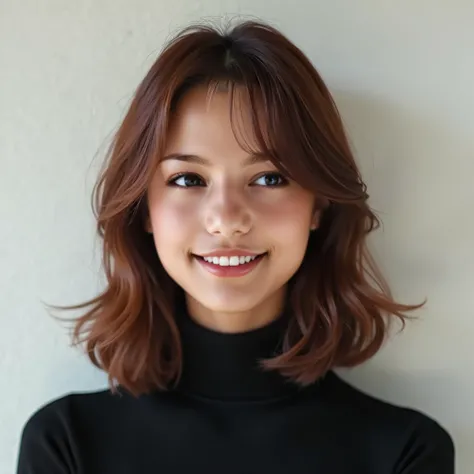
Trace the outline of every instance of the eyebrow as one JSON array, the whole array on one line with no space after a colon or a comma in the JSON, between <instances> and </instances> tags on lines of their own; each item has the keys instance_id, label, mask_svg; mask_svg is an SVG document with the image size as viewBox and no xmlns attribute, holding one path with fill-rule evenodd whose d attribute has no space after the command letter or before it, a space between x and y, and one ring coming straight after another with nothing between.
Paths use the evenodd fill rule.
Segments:
<instances>
[{"instance_id":1,"label":"eyebrow","mask_svg":"<svg viewBox=\"0 0 474 474\"><path fill-rule=\"evenodd\" d=\"M161 162L168 160L174 160L183 161L183 162L200 164L206 166L210 166L211 162L201 156L190 154L173 153L167 155L162 158ZM254 164L271 161L266 154L260 153L255 153L248 156L244 161L244 166L248 166Z\"/></svg>"}]
</instances>

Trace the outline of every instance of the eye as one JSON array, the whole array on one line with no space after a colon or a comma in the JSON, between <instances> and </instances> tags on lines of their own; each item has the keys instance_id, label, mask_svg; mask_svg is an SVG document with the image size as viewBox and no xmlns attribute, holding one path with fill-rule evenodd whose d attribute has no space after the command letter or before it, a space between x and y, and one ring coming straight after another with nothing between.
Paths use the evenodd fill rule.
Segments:
<instances>
[{"instance_id":1,"label":"eye","mask_svg":"<svg viewBox=\"0 0 474 474\"><path fill-rule=\"evenodd\" d=\"M206 185L199 175L192 173L181 173L171 178L167 183L167 185L184 188L191 187L201 187ZM278 187L288 185L288 180L283 175L277 172L272 172L259 176L252 184L265 187Z\"/></svg>"},{"instance_id":2,"label":"eye","mask_svg":"<svg viewBox=\"0 0 474 474\"><path fill-rule=\"evenodd\" d=\"M252 183L258 186L273 187L277 187L284 186L288 184L288 180L281 174L277 172L265 173L267 174L262 175Z\"/></svg>"},{"instance_id":3,"label":"eye","mask_svg":"<svg viewBox=\"0 0 474 474\"><path fill-rule=\"evenodd\" d=\"M185 188L185 187L189 187L204 186L204 182L197 174L189 173L182 173L170 179L167 183L167 185Z\"/></svg>"}]
</instances>

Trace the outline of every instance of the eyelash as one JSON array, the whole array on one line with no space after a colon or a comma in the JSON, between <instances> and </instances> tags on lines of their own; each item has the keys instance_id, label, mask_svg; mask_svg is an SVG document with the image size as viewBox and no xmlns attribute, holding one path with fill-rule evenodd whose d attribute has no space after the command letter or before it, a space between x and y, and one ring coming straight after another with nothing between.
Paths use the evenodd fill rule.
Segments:
<instances>
[{"instance_id":1,"label":"eyelash","mask_svg":"<svg viewBox=\"0 0 474 474\"><path fill-rule=\"evenodd\" d=\"M185 186L180 185L176 184L177 180L183 177L190 177L196 178L202 182L204 182L201 177L195 173L179 173L168 180L166 184L169 186L173 186L179 188L184 188L203 187L203 185ZM275 176L279 178L281 182L275 185L258 185L256 186L271 188L276 188L285 186L289 184L288 179L284 177L281 173L277 172L269 172L261 175L254 180L255 181L267 176Z\"/></svg>"}]
</instances>

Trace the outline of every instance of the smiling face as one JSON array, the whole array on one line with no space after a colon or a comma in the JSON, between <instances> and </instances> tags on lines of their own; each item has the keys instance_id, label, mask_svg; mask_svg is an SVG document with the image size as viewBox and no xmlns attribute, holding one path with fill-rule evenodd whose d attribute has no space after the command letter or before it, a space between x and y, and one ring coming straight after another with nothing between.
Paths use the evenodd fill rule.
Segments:
<instances>
[{"instance_id":1,"label":"smiling face","mask_svg":"<svg viewBox=\"0 0 474 474\"><path fill-rule=\"evenodd\" d=\"M197 87L186 93L178 104L172 121L164 157L157 169L147 193L149 212L148 231L153 233L156 249L163 266L172 279L184 290L189 311L192 317L207 327L224 332L240 332L260 327L278 316L284 304L287 283L302 263L311 229L318 226L318 214L313 214L314 196L294 182L284 177L265 156L251 155L239 145L231 125L229 93L217 92L209 99L207 87ZM239 112L239 129L248 143L252 141L252 130L243 100L234 106ZM258 257L249 263L246 255ZM202 256L211 254L207 262Z\"/></svg>"}]
</instances>

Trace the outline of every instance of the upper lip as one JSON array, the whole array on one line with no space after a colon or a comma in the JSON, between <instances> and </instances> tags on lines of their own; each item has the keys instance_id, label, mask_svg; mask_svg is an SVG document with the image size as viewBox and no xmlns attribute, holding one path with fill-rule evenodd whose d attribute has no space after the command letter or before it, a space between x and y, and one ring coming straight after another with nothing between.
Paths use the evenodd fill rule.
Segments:
<instances>
[{"instance_id":1,"label":"upper lip","mask_svg":"<svg viewBox=\"0 0 474 474\"><path fill-rule=\"evenodd\" d=\"M210 252L195 254L201 257L215 257L228 256L226 257L235 256L256 256L260 255L266 252L255 252L243 249L237 248L230 249L217 249Z\"/></svg>"}]
</instances>

